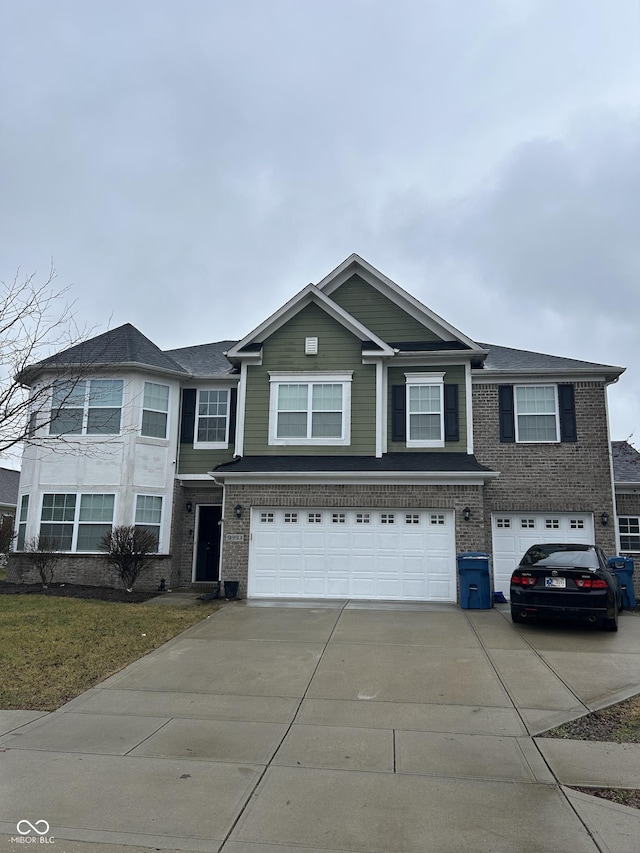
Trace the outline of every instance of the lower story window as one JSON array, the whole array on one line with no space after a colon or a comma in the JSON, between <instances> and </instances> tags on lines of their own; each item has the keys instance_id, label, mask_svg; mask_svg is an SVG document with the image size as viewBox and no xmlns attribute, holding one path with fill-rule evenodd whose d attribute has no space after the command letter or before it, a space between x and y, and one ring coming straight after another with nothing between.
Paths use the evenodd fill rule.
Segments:
<instances>
[{"instance_id":1,"label":"lower story window","mask_svg":"<svg viewBox=\"0 0 640 853\"><path fill-rule=\"evenodd\" d=\"M28 515L29 495L22 495L18 522L17 538L16 549L20 551L24 550L26 534L26 527Z\"/></svg>"},{"instance_id":2,"label":"lower story window","mask_svg":"<svg viewBox=\"0 0 640 853\"><path fill-rule=\"evenodd\" d=\"M640 517L636 516L620 516L618 520L619 524L620 539L621 551L640 551Z\"/></svg>"},{"instance_id":3,"label":"lower story window","mask_svg":"<svg viewBox=\"0 0 640 853\"><path fill-rule=\"evenodd\" d=\"M158 496L142 495L138 495L136 501L135 522L135 526L147 530L153 534L156 542L156 551L159 550L160 536L162 516L162 497Z\"/></svg>"},{"instance_id":4,"label":"lower story window","mask_svg":"<svg viewBox=\"0 0 640 853\"><path fill-rule=\"evenodd\" d=\"M50 547L59 551L69 551L92 552L100 551L100 544L104 536L112 531L115 496L111 494L45 493L43 497L40 528L40 537L48 542Z\"/></svg>"}]
</instances>

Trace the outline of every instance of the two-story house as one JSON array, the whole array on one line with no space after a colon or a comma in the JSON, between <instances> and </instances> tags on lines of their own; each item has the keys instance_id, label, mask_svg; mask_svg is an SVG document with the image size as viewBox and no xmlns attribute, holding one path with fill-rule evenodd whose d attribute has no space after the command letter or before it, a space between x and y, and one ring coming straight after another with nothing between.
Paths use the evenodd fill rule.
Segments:
<instances>
[{"instance_id":1,"label":"two-story house","mask_svg":"<svg viewBox=\"0 0 640 853\"><path fill-rule=\"evenodd\" d=\"M473 341L355 254L316 285L311 283L243 339L162 352L131 325L118 328L45 361L31 371L32 382L45 381L63 368L84 370L71 392L65 376L54 380L50 414L24 455L20 492L17 550L38 533L55 538L64 554L57 576L87 583L104 583L107 577L97 546L101 536L115 524L141 524L157 533L159 555L147 585L164 576L171 585L238 580L242 596L265 597L456 601L456 552L487 551L492 557L495 589L508 592L508 580L516 561L530 544L542 541L596 542L612 555L618 547L607 410L607 386L618 379L624 369ZM15 554L12 572L29 580L27 555Z\"/></svg>"}]
</instances>

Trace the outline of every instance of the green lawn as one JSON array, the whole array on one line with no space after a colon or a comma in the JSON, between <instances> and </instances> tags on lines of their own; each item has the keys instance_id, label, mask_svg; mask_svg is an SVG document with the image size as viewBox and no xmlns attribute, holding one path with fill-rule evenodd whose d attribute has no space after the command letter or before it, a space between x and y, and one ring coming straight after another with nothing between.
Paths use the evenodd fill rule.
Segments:
<instances>
[{"instance_id":1,"label":"green lawn","mask_svg":"<svg viewBox=\"0 0 640 853\"><path fill-rule=\"evenodd\" d=\"M216 610L215 602L190 606L159 606L31 595L4 595L0 597L0 709L29 709L51 711L170 639Z\"/></svg>"}]
</instances>

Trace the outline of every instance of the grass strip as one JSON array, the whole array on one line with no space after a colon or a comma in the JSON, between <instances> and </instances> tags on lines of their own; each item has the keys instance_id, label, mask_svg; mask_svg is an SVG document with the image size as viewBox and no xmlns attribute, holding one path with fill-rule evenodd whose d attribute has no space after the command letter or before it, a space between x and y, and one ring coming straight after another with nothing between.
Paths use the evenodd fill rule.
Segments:
<instances>
[{"instance_id":1,"label":"grass strip","mask_svg":"<svg viewBox=\"0 0 640 853\"><path fill-rule=\"evenodd\" d=\"M216 610L216 603L187 606L161 606L48 597L33 594L28 596L3 596L0 605L0 708L51 711L159 646Z\"/></svg>"}]
</instances>

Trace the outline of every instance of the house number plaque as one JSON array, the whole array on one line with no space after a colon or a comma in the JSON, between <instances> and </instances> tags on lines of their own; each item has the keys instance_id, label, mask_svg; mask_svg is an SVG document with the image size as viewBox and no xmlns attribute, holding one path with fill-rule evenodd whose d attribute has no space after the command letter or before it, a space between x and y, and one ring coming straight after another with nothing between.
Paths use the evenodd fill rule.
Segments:
<instances>
[{"instance_id":1,"label":"house number plaque","mask_svg":"<svg viewBox=\"0 0 640 853\"><path fill-rule=\"evenodd\" d=\"M244 534L236 534L228 533L225 537L226 541L233 542L239 542L244 541Z\"/></svg>"}]
</instances>

